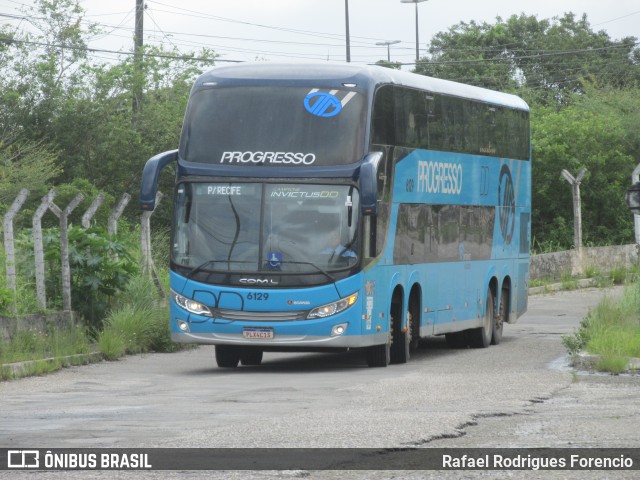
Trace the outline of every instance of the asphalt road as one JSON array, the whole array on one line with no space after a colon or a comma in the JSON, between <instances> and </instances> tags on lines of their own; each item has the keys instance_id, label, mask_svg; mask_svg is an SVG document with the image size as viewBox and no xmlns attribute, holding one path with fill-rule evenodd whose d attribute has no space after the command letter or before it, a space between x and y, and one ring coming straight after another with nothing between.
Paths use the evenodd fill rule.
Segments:
<instances>
[{"instance_id":1,"label":"asphalt road","mask_svg":"<svg viewBox=\"0 0 640 480\"><path fill-rule=\"evenodd\" d=\"M529 311L517 324L505 326L502 344L485 349L451 350L439 338L425 343L406 365L393 365L386 368L368 368L359 354L265 354L263 366L217 369L212 347L204 347L173 354L151 354L131 357L118 361L69 368L51 375L0 383L0 447L18 448L137 447L501 447L640 447L640 376L597 376L574 372L566 367L561 335L572 333L585 314L603 295L619 293L592 289L530 297ZM369 478L360 472L257 473L254 478L298 476L319 478ZM381 478L422 478L424 472L386 473L375 476ZM466 472L465 478L497 478L496 472ZM572 478L572 471L557 478ZM235 471L237 478L247 477Z\"/></svg>"}]
</instances>

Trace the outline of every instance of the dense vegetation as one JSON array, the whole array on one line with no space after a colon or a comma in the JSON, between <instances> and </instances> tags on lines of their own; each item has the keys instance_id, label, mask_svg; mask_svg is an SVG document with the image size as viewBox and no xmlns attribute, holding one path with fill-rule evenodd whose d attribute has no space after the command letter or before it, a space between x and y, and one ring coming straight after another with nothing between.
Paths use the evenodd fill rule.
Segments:
<instances>
[{"instance_id":1,"label":"dense vegetation","mask_svg":"<svg viewBox=\"0 0 640 480\"><path fill-rule=\"evenodd\" d=\"M214 52L197 52L189 60L168 49L146 48L144 57L122 54L118 60L104 60L87 49L87 39L98 31L86 22L78 0L37 0L29 15L35 28L28 32L0 27L0 210L4 213L21 187L32 190L27 205L19 216L17 230L30 228L32 212L45 192L54 185L59 194L55 203L64 207L79 191L92 200L99 190L108 197L96 220L96 226L105 226L107 213L123 192L130 192L135 198L126 212L130 222L119 239L108 239L97 229L87 238L75 231L77 274L74 280L75 304L92 310L84 314L100 323L111 306L111 300L136 273L132 263L138 217L136 201L142 167L148 158L161 151L176 148L188 94L195 76L214 65ZM624 193L640 155L640 53L637 38L612 39L603 31L593 31L586 18L568 14L559 18L541 20L533 16L516 16L490 24L461 23L435 36L429 53L416 67L416 72L519 94L529 102L532 112L533 156L533 247L539 250L571 248L573 239L571 190L559 173L565 168L574 173L585 167L589 173L582 183L584 243L596 245L629 243L633 240L631 216L624 203ZM163 202L154 217L154 226L168 225L168 202ZM99 268L101 275L96 275L95 254L108 251L112 259ZM171 192L172 171L162 173L160 190ZM76 226L84 209L78 208L71 219ZM52 215L46 215L47 226L53 228L58 222ZM0 279L0 305L4 297ZM115 275L114 268L127 277Z\"/></svg>"}]
</instances>

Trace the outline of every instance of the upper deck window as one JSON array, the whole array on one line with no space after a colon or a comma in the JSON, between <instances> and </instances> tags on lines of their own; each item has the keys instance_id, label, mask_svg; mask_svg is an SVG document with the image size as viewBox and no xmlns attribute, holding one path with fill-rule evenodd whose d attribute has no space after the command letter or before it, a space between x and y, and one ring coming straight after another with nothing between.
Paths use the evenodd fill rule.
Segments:
<instances>
[{"instance_id":1,"label":"upper deck window","mask_svg":"<svg viewBox=\"0 0 640 480\"><path fill-rule=\"evenodd\" d=\"M377 90L375 98L372 119L372 144L393 145L414 148L527 160L530 156L530 132L528 112L496 105L404 87L388 85Z\"/></svg>"},{"instance_id":2,"label":"upper deck window","mask_svg":"<svg viewBox=\"0 0 640 480\"><path fill-rule=\"evenodd\" d=\"M236 86L205 89L195 93L190 99L180 144L180 157L187 161L200 163L257 166L312 166L349 164L359 161L363 157L366 116L366 100L363 94L347 89L341 91L311 88L267 86Z\"/></svg>"}]
</instances>

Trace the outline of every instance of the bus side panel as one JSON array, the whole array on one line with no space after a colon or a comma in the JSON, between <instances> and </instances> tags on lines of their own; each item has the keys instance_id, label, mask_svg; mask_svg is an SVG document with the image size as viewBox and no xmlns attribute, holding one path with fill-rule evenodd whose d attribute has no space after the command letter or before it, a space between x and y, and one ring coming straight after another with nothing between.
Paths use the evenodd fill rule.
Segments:
<instances>
[{"instance_id":1,"label":"bus side panel","mask_svg":"<svg viewBox=\"0 0 640 480\"><path fill-rule=\"evenodd\" d=\"M530 165L528 161L502 160L497 158L441 152L415 150L394 164L393 205L389 228L389 241L379 263L403 271L405 264L420 272L423 295L423 314L435 312L436 334L472 328L479 325L484 314L487 291L492 278L498 281L498 297L505 279L509 280L512 290L511 321L526 310L530 229ZM412 285L404 285L405 291L409 291Z\"/></svg>"}]
</instances>

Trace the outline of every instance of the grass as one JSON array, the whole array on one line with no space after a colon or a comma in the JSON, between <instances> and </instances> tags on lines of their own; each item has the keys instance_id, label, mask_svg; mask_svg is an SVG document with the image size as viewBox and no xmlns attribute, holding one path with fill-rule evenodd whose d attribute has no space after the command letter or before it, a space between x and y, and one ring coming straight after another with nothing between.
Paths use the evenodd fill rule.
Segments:
<instances>
[{"instance_id":1,"label":"grass","mask_svg":"<svg viewBox=\"0 0 640 480\"><path fill-rule=\"evenodd\" d=\"M89 342L82 328L75 327L63 329L49 328L47 332L41 332L31 329L19 331L9 342L0 341L0 363L5 364L45 358L65 356L90 352Z\"/></svg>"},{"instance_id":2,"label":"grass","mask_svg":"<svg viewBox=\"0 0 640 480\"><path fill-rule=\"evenodd\" d=\"M134 354L152 351L159 352L171 352L180 349L170 340L168 307L165 301L159 298L156 287L151 280L142 275L131 279L127 289L118 296L117 301L118 307L111 311L105 321L103 331L93 334L97 348L104 359L116 360L127 354ZM72 356L79 354L88 353L92 350L92 343L84 328L61 329L52 327L45 333L32 329L24 329L17 332L9 342L0 340L0 365L32 361L20 376L49 373L70 364L86 363L86 358ZM14 374L6 367L0 370L0 379L14 378Z\"/></svg>"},{"instance_id":3,"label":"grass","mask_svg":"<svg viewBox=\"0 0 640 480\"><path fill-rule=\"evenodd\" d=\"M563 272L561 282L563 291L564 290L576 290L578 287L578 280L572 276L570 272Z\"/></svg>"},{"instance_id":4,"label":"grass","mask_svg":"<svg viewBox=\"0 0 640 480\"><path fill-rule=\"evenodd\" d=\"M602 288L606 288L618 285L623 285L633 283L640 279L639 266L624 267L626 266L617 266L606 272L601 271L598 267L590 265L585 267L584 274L576 277L572 276L570 272L562 272L559 280L547 277L536 279L532 279L528 282L530 288L543 286L545 293L559 288L552 288L552 285L559 284L561 290L574 290L578 288L580 279L591 279L593 287Z\"/></svg>"},{"instance_id":5,"label":"grass","mask_svg":"<svg viewBox=\"0 0 640 480\"><path fill-rule=\"evenodd\" d=\"M33 362L19 376L37 375L52 372L70 364L86 363L86 358L74 358L73 355L90 353L90 343L83 329L78 327L60 329L51 327L46 332L30 329L18 331L10 341L0 340L0 365L31 361ZM0 379L4 380L15 377L14 372L4 367L0 372Z\"/></svg>"},{"instance_id":6,"label":"grass","mask_svg":"<svg viewBox=\"0 0 640 480\"><path fill-rule=\"evenodd\" d=\"M563 338L563 344L570 354L574 355L583 350L591 354L598 355L600 359L596 366L597 370L619 373L626 369L630 357L640 357L640 281L627 286L618 300L606 296L596 307L591 310L574 335Z\"/></svg>"},{"instance_id":7,"label":"grass","mask_svg":"<svg viewBox=\"0 0 640 480\"><path fill-rule=\"evenodd\" d=\"M151 280L143 276L132 279L127 288L118 299L119 307L111 311L105 322L105 327L97 338L99 348L105 359L114 360L126 354L144 353L149 351L164 352L176 351L178 347L170 339L168 316L168 308L164 301L159 300L156 294L156 288Z\"/></svg>"}]
</instances>

